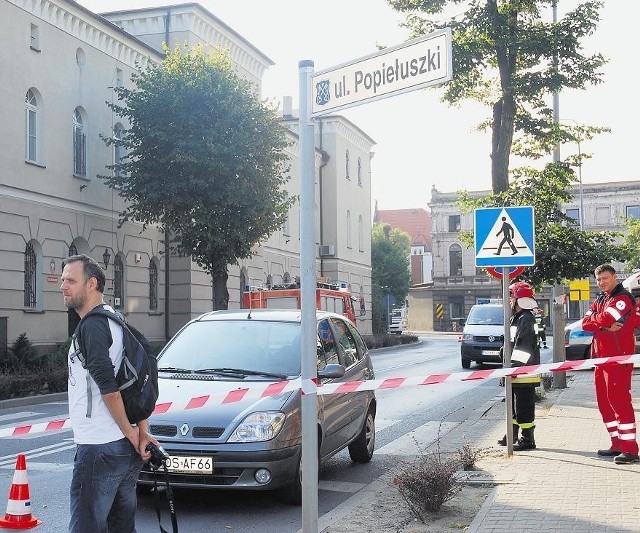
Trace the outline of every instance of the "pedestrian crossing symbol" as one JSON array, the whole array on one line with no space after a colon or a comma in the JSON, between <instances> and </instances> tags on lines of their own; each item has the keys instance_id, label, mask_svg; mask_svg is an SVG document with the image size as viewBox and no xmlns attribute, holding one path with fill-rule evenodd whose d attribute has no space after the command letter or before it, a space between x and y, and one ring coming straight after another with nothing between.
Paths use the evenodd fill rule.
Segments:
<instances>
[{"instance_id":1,"label":"pedestrian crossing symbol","mask_svg":"<svg viewBox=\"0 0 640 533\"><path fill-rule=\"evenodd\" d=\"M535 262L534 228L533 207L527 206L523 207L505 207L476 209L474 212L476 267L485 267L533 266Z\"/></svg>"}]
</instances>

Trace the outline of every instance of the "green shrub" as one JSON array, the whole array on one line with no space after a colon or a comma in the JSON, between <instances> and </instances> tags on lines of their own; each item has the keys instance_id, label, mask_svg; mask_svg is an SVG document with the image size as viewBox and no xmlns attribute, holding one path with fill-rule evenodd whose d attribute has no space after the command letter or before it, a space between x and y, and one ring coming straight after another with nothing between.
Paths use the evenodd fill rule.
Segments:
<instances>
[{"instance_id":1,"label":"green shrub","mask_svg":"<svg viewBox=\"0 0 640 533\"><path fill-rule=\"evenodd\" d=\"M70 344L70 338L53 353L42 355L37 351L23 333L14 343L11 350L11 360L3 360L3 366L0 370L0 400L23 397L45 393L63 392L67 390L68 376L67 356Z\"/></svg>"},{"instance_id":2,"label":"green shrub","mask_svg":"<svg viewBox=\"0 0 640 533\"><path fill-rule=\"evenodd\" d=\"M368 348L372 349L385 347L396 346L403 344L409 344L418 342L418 336L411 334L399 334L401 335L385 333L385 334L363 335Z\"/></svg>"},{"instance_id":3,"label":"green shrub","mask_svg":"<svg viewBox=\"0 0 640 533\"><path fill-rule=\"evenodd\" d=\"M10 372L5 370L0 373L0 400L28 396L37 394L41 392L46 382L47 378L45 372L33 373L24 373Z\"/></svg>"},{"instance_id":4,"label":"green shrub","mask_svg":"<svg viewBox=\"0 0 640 533\"><path fill-rule=\"evenodd\" d=\"M47 384L48 392L53 393L66 391L68 384L68 366L67 361L69 348L71 343L71 338L68 338L65 342L58 347L57 351L46 356L46 365L42 365L46 368L47 374Z\"/></svg>"},{"instance_id":5,"label":"green shrub","mask_svg":"<svg viewBox=\"0 0 640 533\"><path fill-rule=\"evenodd\" d=\"M40 368L42 356L39 351L28 338L26 333L22 333L14 341L5 358L0 361L0 369L8 371L25 371L27 372L36 371Z\"/></svg>"}]
</instances>

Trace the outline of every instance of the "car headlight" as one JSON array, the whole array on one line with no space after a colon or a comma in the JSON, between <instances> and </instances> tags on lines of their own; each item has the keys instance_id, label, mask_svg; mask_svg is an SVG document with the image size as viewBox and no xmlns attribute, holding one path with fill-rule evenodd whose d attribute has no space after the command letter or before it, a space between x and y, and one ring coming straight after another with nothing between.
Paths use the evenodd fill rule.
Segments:
<instances>
[{"instance_id":1,"label":"car headlight","mask_svg":"<svg viewBox=\"0 0 640 533\"><path fill-rule=\"evenodd\" d=\"M471 334L463 334L462 336L462 340L465 341L469 341L473 340L473 335Z\"/></svg>"},{"instance_id":2,"label":"car headlight","mask_svg":"<svg viewBox=\"0 0 640 533\"><path fill-rule=\"evenodd\" d=\"M271 412L256 412L249 415L239 424L228 440L228 442L254 442L267 441L275 437L283 427L286 416L281 412Z\"/></svg>"}]
</instances>

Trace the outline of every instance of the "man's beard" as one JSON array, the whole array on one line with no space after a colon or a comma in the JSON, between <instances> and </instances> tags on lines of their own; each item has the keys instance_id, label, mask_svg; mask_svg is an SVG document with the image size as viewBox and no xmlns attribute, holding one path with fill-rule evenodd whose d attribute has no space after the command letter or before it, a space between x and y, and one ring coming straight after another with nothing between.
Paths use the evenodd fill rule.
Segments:
<instances>
[{"instance_id":1,"label":"man's beard","mask_svg":"<svg viewBox=\"0 0 640 533\"><path fill-rule=\"evenodd\" d=\"M86 294L82 294L75 297L71 297L63 302L67 309L72 309L76 310L84 305L86 298Z\"/></svg>"}]
</instances>

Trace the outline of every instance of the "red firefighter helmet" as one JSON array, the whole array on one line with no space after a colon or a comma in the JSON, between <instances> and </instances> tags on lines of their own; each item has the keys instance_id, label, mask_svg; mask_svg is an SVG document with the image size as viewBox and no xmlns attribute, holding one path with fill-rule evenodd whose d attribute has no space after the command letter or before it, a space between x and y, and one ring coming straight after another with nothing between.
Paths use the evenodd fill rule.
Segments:
<instances>
[{"instance_id":1,"label":"red firefighter helmet","mask_svg":"<svg viewBox=\"0 0 640 533\"><path fill-rule=\"evenodd\" d=\"M517 299L522 298L534 298L534 291L532 286L526 282L517 282L510 285L509 288L510 293L513 297Z\"/></svg>"},{"instance_id":2,"label":"red firefighter helmet","mask_svg":"<svg viewBox=\"0 0 640 533\"><path fill-rule=\"evenodd\" d=\"M509 286L509 290L512 297L515 298L518 306L523 309L531 310L537 307L537 303L534 298L534 291L532 286L525 282L517 282Z\"/></svg>"}]
</instances>

